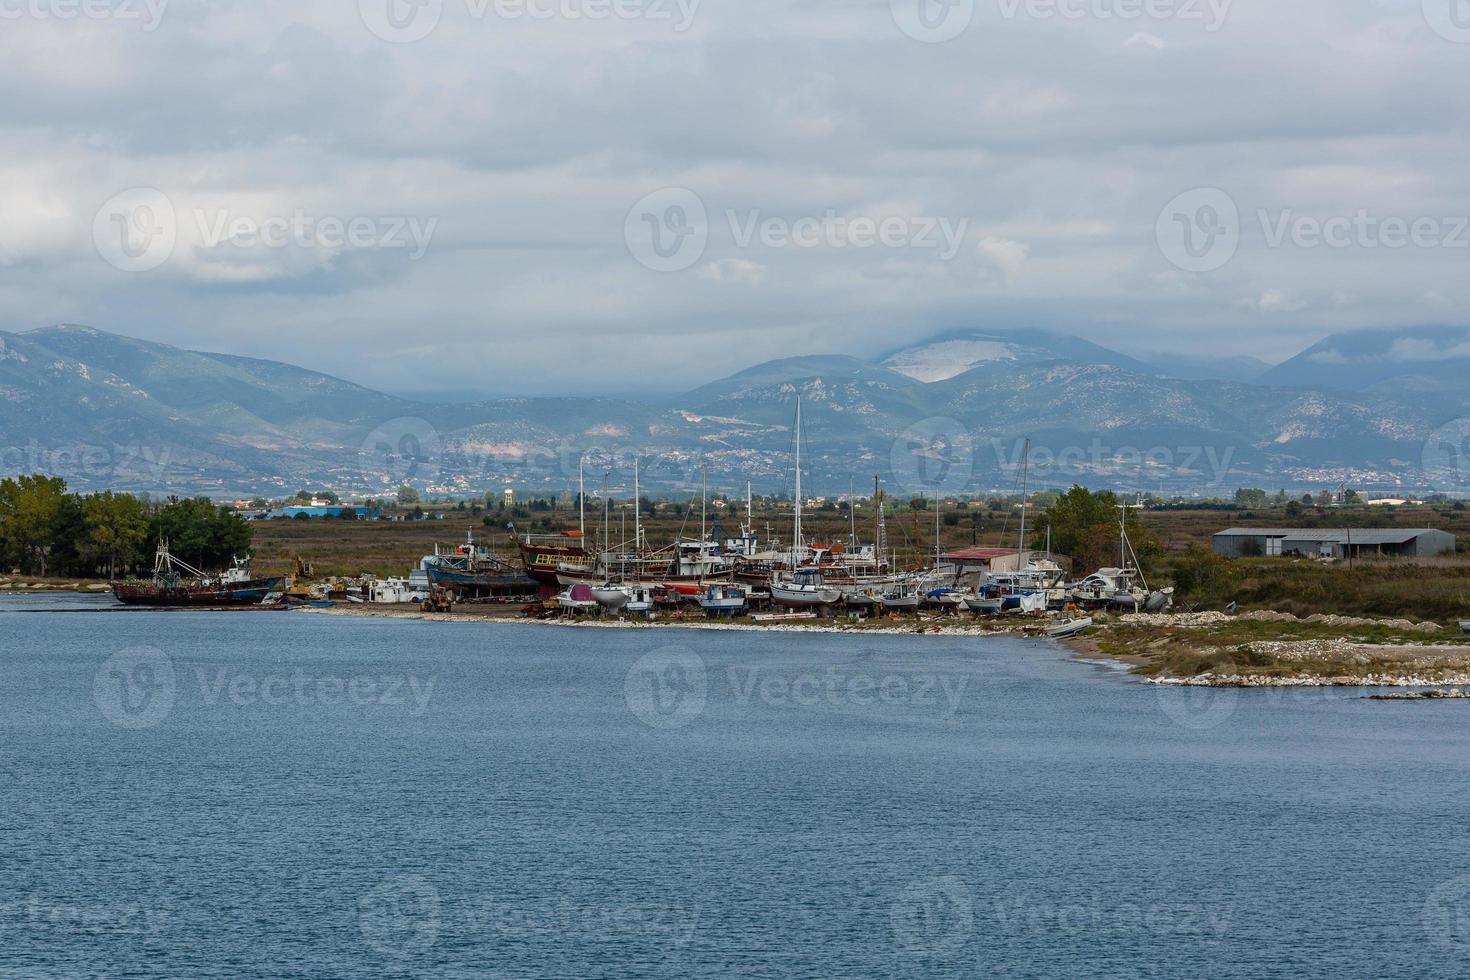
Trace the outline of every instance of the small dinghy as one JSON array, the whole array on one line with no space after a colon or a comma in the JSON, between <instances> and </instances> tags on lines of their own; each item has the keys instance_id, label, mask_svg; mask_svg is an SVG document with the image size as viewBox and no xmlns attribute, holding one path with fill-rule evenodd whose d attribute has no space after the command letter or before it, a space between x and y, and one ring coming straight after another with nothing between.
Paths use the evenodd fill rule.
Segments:
<instances>
[{"instance_id":1,"label":"small dinghy","mask_svg":"<svg viewBox=\"0 0 1470 980\"><path fill-rule=\"evenodd\" d=\"M1046 634L1049 638L1056 639L1068 638L1079 634L1094 625L1094 621L1089 616L1077 619L1067 619L1059 621L1047 628Z\"/></svg>"}]
</instances>

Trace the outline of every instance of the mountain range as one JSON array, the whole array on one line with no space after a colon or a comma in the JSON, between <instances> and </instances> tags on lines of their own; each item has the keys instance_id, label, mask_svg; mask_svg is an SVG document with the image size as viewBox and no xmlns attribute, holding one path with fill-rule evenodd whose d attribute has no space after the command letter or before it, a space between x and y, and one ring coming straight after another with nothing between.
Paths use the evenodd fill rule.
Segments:
<instances>
[{"instance_id":1,"label":"mountain range","mask_svg":"<svg viewBox=\"0 0 1470 980\"><path fill-rule=\"evenodd\" d=\"M266 360L186 350L71 324L0 335L0 473L55 472L75 488L239 496L324 488L355 495L390 493L406 482L436 495L575 489L581 465L590 492L607 476L616 493L630 492L634 458L649 493L689 493L706 480L717 491L790 489L794 410L801 398L805 490L832 496L880 476L895 494L950 494L1012 488L1024 457L1032 486L1086 485L1131 490L1226 494L1238 486L1470 490L1470 472L1444 437L1470 410L1462 379L1470 375L1470 329L1420 328L1333 335L1274 368L1248 359L1161 357L1148 363L1066 334L1038 330L949 332L871 360L842 354L797 356L758 365L682 394L653 401L599 397L503 398L446 405L396 397L302 368Z\"/></svg>"}]
</instances>

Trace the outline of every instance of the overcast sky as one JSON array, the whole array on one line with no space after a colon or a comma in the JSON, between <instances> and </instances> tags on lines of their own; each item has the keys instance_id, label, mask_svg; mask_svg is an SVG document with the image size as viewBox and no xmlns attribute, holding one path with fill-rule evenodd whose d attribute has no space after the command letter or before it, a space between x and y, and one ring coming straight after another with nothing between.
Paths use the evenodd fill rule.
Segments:
<instances>
[{"instance_id":1,"label":"overcast sky","mask_svg":"<svg viewBox=\"0 0 1470 980\"><path fill-rule=\"evenodd\" d=\"M878 353L954 327L1051 326L1136 354L1158 349L1284 358L1336 328L1460 322L1470 288L1470 145L1465 110L1470 79L1470 4L1441 0L922 0L744 0L1 0L0 330L76 322L184 346L285 359L388 390L456 389L553 393L685 388L774 356L818 352Z\"/></svg>"}]
</instances>

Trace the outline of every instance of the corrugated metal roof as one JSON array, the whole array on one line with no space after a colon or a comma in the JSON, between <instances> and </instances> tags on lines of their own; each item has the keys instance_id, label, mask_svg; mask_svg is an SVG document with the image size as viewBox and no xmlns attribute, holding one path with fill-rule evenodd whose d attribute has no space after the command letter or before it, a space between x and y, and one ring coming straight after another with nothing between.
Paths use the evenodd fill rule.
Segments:
<instances>
[{"instance_id":1,"label":"corrugated metal roof","mask_svg":"<svg viewBox=\"0 0 1470 980\"><path fill-rule=\"evenodd\" d=\"M1214 536L1247 537L1277 537L1295 540L1346 543L1350 535L1353 545L1400 544L1406 543L1426 533L1448 533L1429 528L1413 529L1381 529L1359 528L1348 529L1308 528L1232 528L1219 532Z\"/></svg>"}]
</instances>

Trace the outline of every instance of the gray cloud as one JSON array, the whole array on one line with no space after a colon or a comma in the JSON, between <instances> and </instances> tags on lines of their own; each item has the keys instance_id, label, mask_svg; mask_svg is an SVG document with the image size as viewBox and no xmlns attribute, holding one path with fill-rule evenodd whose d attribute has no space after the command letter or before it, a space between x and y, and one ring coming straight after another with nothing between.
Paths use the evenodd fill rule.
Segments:
<instances>
[{"instance_id":1,"label":"gray cloud","mask_svg":"<svg viewBox=\"0 0 1470 980\"><path fill-rule=\"evenodd\" d=\"M1368 4L1237 0L1216 32L1188 19L1105 18L1111 0L1063 0L1083 17L1032 16L1045 5L977 0L974 20L955 39L931 45L907 37L884 2L703 0L686 32L654 17L475 17L475 0L445 0L439 26L418 43L388 44L366 27L358 1L171 0L151 31L135 20L20 16L0 24L8 97L0 107L0 325L10 330L72 320L179 344L299 361L376 386L504 391L678 389L770 357L809 351L875 352L954 326L1051 326L1135 353L1157 348L1286 357L1333 329L1455 321L1466 300L1465 251L1446 241L1396 248L1271 242L1271 228L1351 218L1449 221L1468 214L1464 89L1470 50L1435 33L1417 0ZM665 186L693 190L708 213L708 241L697 260L677 272L654 272L635 261L623 238L633 203ZM1239 246L1219 269L1197 274L1172 265L1154 235L1166 202L1200 186L1223 189L1240 211ZM158 188L172 204L178 239L166 261L144 272L122 272L99 256L94 225L104 202L133 187ZM959 251L854 243L852 219L910 221L967 222ZM735 230L765 219L845 223L836 243L742 242ZM302 214L313 232L274 247L248 235L210 242L220 216L259 228ZM394 223L437 221L422 258L388 241ZM359 221L377 231L353 244L322 244L323 223Z\"/></svg>"}]
</instances>

